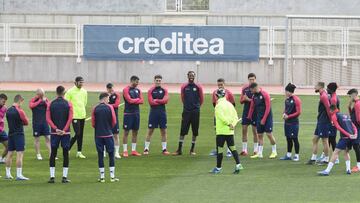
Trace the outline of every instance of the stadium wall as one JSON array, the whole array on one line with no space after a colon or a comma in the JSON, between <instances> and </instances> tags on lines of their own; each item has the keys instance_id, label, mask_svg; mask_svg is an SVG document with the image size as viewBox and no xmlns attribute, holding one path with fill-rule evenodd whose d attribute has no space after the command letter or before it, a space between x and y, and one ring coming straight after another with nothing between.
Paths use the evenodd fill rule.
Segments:
<instances>
[{"instance_id":1,"label":"stadium wall","mask_svg":"<svg viewBox=\"0 0 360 203\"><path fill-rule=\"evenodd\" d=\"M342 6L336 7L338 1L317 0L301 4L291 1L245 1L227 0L226 8L221 0L210 0L210 13L163 13L165 9L164 1L159 0L139 1L98 1L101 3L94 3L96 10L90 14L80 11L89 11L87 6L91 0L73 1L47 1L41 4L41 8L35 11L30 8L35 3L40 5L39 1L32 0L26 1L0 0L0 23L51 24L155 24L172 25L177 24L200 25L234 25L285 26L285 18L283 14L311 14L313 9L302 5L310 5L314 7L321 3L323 8L316 8L317 14L355 14L360 8L360 4L355 1L341 1ZM24 56L10 56L10 62L0 61L0 81L45 81L49 82L60 81L72 81L76 75L84 75L91 82L105 82L110 81L127 82L129 77L134 74L140 75L143 82L151 82L153 74L162 73L167 83L179 83L185 81L185 73L190 69L197 71L199 81L206 84L214 83L218 77L224 77L230 83L236 84L245 83L247 72L255 72L262 84L278 85L283 83L283 75L284 61L283 57L275 57L273 65L268 65L268 56L262 56L259 62L203 62L198 66L192 61L181 61L161 62L157 61L152 65L147 62L133 61L87 61L83 59L81 63L76 63L76 56ZM321 73L326 75L330 67L344 84L350 83L346 76L358 75L360 64L358 60L349 61L350 67L342 70L341 60L325 61L316 61L323 69L313 73L306 65L310 63L300 58L294 68L295 81L307 81L311 83L321 77ZM283 42L284 35L280 31L276 39L280 42L276 48L277 55L284 55ZM109 8L116 7L116 2L122 2L120 8ZM59 33L49 32L53 36L61 35L60 30ZM129 14L117 9L125 9ZM22 35L27 35L27 33L12 33ZM51 38L51 36L46 36L43 38ZM358 78L354 81L359 82Z\"/></svg>"}]
</instances>

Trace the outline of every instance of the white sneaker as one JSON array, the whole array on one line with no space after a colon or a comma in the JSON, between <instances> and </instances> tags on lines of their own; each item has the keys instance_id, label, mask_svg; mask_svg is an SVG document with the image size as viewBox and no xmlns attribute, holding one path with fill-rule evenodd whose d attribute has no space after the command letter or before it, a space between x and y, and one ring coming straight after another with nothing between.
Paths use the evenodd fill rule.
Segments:
<instances>
[{"instance_id":1,"label":"white sneaker","mask_svg":"<svg viewBox=\"0 0 360 203\"><path fill-rule=\"evenodd\" d=\"M42 154L37 154L36 156L37 160L43 160L42 156L40 155Z\"/></svg>"},{"instance_id":2,"label":"white sneaker","mask_svg":"<svg viewBox=\"0 0 360 203\"><path fill-rule=\"evenodd\" d=\"M25 177L22 175L15 178L17 179L15 180L20 181L24 181L31 180L29 178Z\"/></svg>"},{"instance_id":3,"label":"white sneaker","mask_svg":"<svg viewBox=\"0 0 360 203\"><path fill-rule=\"evenodd\" d=\"M115 153L115 158L117 159L121 159L121 157L119 153Z\"/></svg>"},{"instance_id":4,"label":"white sneaker","mask_svg":"<svg viewBox=\"0 0 360 203\"><path fill-rule=\"evenodd\" d=\"M81 152L77 152L76 157L81 159L85 159L86 158Z\"/></svg>"},{"instance_id":5,"label":"white sneaker","mask_svg":"<svg viewBox=\"0 0 360 203\"><path fill-rule=\"evenodd\" d=\"M13 178L14 177L10 174L9 177L7 174L4 178L7 180L12 180Z\"/></svg>"},{"instance_id":6,"label":"white sneaker","mask_svg":"<svg viewBox=\"0 0 360 203\"><path fill-rule=\"evenodd\" d=\"M0 158L0 164L4 164L6 162L6 158Z\"/></svg>"},{"instance_id":7,"label":"white sneaker","mask_svg":"<svg viewBox=\"0 0 360 203\"><path fill-rule=\"evenodd\" d=\"M293 159L294 162L296 162L300 161L299 156L294 156Z\"/></svg>"}]
</instances>

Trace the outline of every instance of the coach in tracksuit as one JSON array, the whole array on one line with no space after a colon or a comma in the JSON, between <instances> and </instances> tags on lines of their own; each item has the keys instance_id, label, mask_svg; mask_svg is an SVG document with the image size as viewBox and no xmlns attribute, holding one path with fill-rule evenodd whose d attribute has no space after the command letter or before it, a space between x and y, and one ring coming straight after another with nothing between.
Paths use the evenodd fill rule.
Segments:
<instances>
[{"instance_id":1,"label":"coach in tracksuit","mask_svg":"<svg viewBox=\"0 0 360 203\"><path fill-rule=\"evenodd\" d=\"M116 117L114 109L109 103L108 105L109 99L109 93L101 93L99 97L100 103L93 108L92 115L92 126L95 130L95 140L96 148L98 155L98 164L100 175L99 182L105 182L104 156L104 146L109 156L109 165L111 182L119 181L119 179L115 178L115 163L114 148L113 129L116 124Z\"/></svg>"},{"instance_id":2,"label":"coach in tracksuit","mask_svg":"<svg viewBox=\"0 0 360 203\"><path fill-rule=\"evenodd\" d=\"M17 175L16 180L30 180L22 175L23 156L25 148L25 143L24 126L27 126L29 122L27 117L25 113L21 107L24 101L23 97L20 95L16 95L14 98L14 102L12 106L8 108L6 113L6 117L8 124L9 131L8 146L8 152L6 160L6 175L5 179L14 179L11 175L11 171L12 157L15 150L17 155L16 163L17 171Z\"/></svg>"},{"instance_id":3,"label":"coach in tracksuit","mask_svg":"<svg viewBox=\"0 0 360 203\"><path fill-rule=\"evenodd\" d=\"M192 132L192 143L190 151L190 155L196 155L194 150L195 146L196 138L198 135L199 126L200 118L200 108L203 103L204 99L203 90L200 85L195 83L195 71L189 71L187 75L188 77L188 83L183 84L181 88L181 97L183 105L182 119L181 124L181 128L178 148L176 152L172 155L182 155L182 147L184 140L185 135L187 135L191 124Z\"/></svg>"},{"instance_id":4,"label":"coach in tracksuit","mask_svg":"<svg viewBox=\"0 0 360 203\"><path fill-rule=\"evenodd\" d=\"M51 128L51 152L49 164L50 166L50 179L48 183L55 183L55 162L57 154L58 146L59 148L60 142L63 150L63 172L62 183L66 183L71 182L67 178L68 173L69 161L70 139L70 127L73 117L73 109L72 104L68 101L64 99L65 88L62 86L58 86L56 89L57 98L51 102L47 109L46 116L47 121Z\"/></svg>"},{"instance_id":5,"label":"coach in tracksuit","mask_svg":"<svg viewBox=\"0 0 360 203\"><path fill-rule=\"evenodd\" d=\"M75 142L77 142L77 152L76 157L83 159L87 158L83 155L82 150L83 140L85 121L86 117L86 113L87 97L88 97L87 92L83 87L84 83L84 79L80 76L79 76L75 78L74 86L67 91L65 95L65 99L72 103L74 112L74 116L73 119L72 124L75 134L71 139L70 143L70 147L71 149Z\"/></svg>"}]
</instances>

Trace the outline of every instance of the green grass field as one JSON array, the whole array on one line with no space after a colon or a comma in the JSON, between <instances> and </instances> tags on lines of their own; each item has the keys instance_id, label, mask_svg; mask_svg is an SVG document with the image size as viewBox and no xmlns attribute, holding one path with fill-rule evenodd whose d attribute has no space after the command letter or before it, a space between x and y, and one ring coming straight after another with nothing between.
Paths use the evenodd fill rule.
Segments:
<instances>
[{"instance_id":1,"label":"green grass field","mask_svg":"<svg viewBox=\"0 0 360 203\"><path fill-rule=\"evenodd\" d=\"M73 183L64 185L59 182L62 174L62 156L57 162L57 183L53 185L46 184L49 177L48 159L41 161L35 160L31 127L26 127L26 148L24 166L24 175L32 179L27 182L21 182L0 180L0 187L2 191L1 202L125 202L260 202L359 202L359 187L360 177L357 173L350 176L345 175L345 165L343 159L340 165L335 166L330 177L318 177L316 172L326 167L322 166L308 166L303 163L311 156L311 140L315 124L302 124L300 129L301 161L297 163L290 161L271 160L267 158L260 160L251 160L247 157L241 157L242 164L246 168L238 175L232 175L234 164L233 158L224 158L223 173L215 176L207 173L215 164L215 157L208 157L209 152L214 148L215 140L213 125L213 108L208 94L201 113L200 135L196 145L197 156L189 156L188 152L190 145L191 136L186 137L184 147L185 155L180 157L162 156L160 139L158 130L154 135L151 145L151 154L146 157L131 157L116 161L116 172L121 181L117 183L97 183L98 174L97 161L97 156L93 139L93 130L87 121L85 131L83 152L88 158L84 160L75 159L75 148L70 155L70 161L69 178ZM170 101L167 107L168 115L168 148L172 153L177 147L182 107L178 94L171 94ZM273 96L272 104L275 123L274 132L277 142L279 157L286 152L285 140L281 120L284 96ZM303 103L303 111L300 121L309 122L315 122L318 100L318 96L301 96ZM149 108L147 103L141 106L141 128L139 134L138 151L142 151L146 131ZM97 101L97 93L90 93L89 98L88 113ZM30 118L32 116L27 104L33 93L22 92L26 99L25 111ZM237 126L236 139L237 147L241 150L241 127ZM271 147L266 139L264 155L269 156ZM9 96L8 107L16 92L6 92ZM42 153L44 157L47 153L42 141ZM342 97L342 110L348 98ZM2 165L0 171L3 177L6 166ZM239 115L243 108L238 104L237 108ZM355 163L354 155L352 151L352 167ZM54 93L48 93L48 98L53 98ZM11 173L15 175L15 165ZM252 140L249 145L252 151Z\"/></svg>"}]
</instances>

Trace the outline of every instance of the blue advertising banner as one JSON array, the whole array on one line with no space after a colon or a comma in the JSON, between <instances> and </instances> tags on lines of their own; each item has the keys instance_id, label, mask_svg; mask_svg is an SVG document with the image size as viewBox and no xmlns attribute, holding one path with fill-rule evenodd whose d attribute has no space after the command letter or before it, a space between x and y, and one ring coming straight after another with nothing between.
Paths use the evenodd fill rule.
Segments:
<instances>
[{"instance_id":1,"label":"blue advertising banner","mask_svg":"<svg viewBox=\"0 0 360 203\"><path fill-rule=\"evenodd\" d=\"M211 61L259 61L259 37L260 27L236 26L153 26L131 25L84 25L84 56L86 59L105 60L188 60Z\"/></svg>"}]
</instances>

